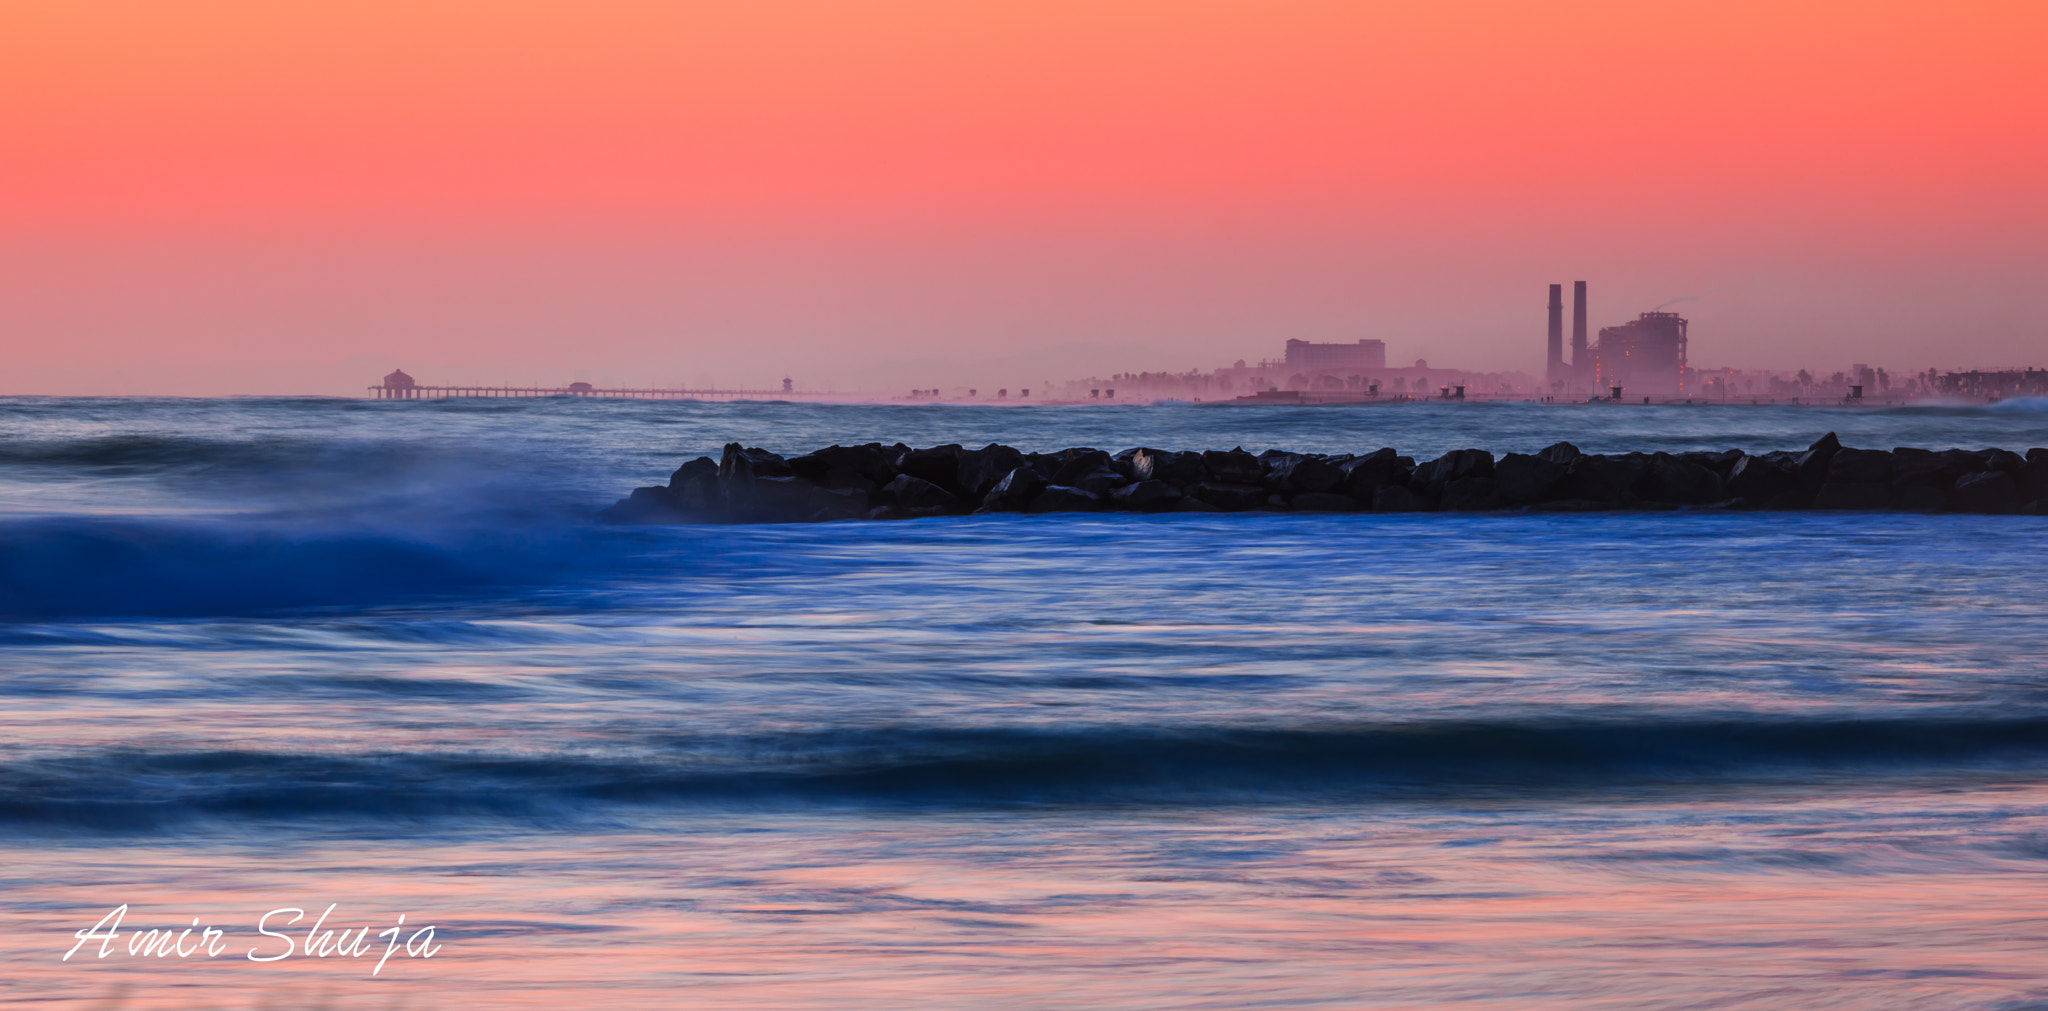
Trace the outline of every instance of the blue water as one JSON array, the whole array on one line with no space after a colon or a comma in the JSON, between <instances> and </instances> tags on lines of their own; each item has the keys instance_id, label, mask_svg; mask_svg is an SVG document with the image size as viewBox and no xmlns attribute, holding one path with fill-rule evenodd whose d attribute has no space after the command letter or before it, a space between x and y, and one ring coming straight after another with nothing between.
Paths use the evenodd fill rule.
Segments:
<instances>
[{"instance_id":1,"label":"blue water","mask_svg":"<svg viewBox=\"0 0 2048 1011\"><path fill-rule=\"evenodd\" d=\"M2048 445L2048 414L2032 404L1900 410L1417 404L1358 408L849 406L588 401L0 400L0 717L1 996L82 1006L258 1007L282 993L368 1008L396 998L469 1007L1586 1007L2020 1007L2047 1000L2048 608L2039 587L2048 521L2035 517L1832 514L1007 516L785 526L604 527L595 510L732 440L792 454L838 441L1330 451L1530 451L1564 438L1589 451L1800 448L1828 430L1853 447ZM123 902L152 927L208 917L250 933L263 910L335 902L384 927L400 911L443 924L444 956L365 989L367 968L315 962L58 961L77 930Z\"/></svg>"}]
</instances>

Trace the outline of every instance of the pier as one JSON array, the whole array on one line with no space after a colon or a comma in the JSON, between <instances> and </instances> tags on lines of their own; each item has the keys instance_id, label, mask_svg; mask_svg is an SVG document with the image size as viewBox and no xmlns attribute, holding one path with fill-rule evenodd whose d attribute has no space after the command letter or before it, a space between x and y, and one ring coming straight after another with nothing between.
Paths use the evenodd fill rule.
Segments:
<instances>
[{"instance_id":1,"label":"pier","mask_svg":"<svg viewBox=\"0 0 2048 1011\"><path fill-rule=\"evenodd\" d=\"M779 389L600 388L586 382L575 382L559 387L488 386L480 385L450 386L422 385L401 370L386 376L380 384L367 387L367 393L373 399L502 398L577 397L625 399L687 399L710 400L761 399L822 399L840 396L831 392L795 391L791 380L785 379Z\"/></svg>"}]
</instances>

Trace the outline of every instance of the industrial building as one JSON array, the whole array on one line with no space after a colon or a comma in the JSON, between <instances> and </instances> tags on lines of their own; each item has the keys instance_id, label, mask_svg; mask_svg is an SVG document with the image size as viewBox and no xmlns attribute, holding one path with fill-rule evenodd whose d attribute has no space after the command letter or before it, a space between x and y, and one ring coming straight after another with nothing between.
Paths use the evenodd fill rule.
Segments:
<instances>
[{"instance_id":1,"label":"industrial building","mask_svg":"<svg viewBox=\"0 0 2048 1011\"><path fill-rule=\"evenodd\" d=\"M1595 388L1623 387L1628 393L1649 396L1683 396L1686 392L1687 350L1687 321L1677 313L1650 311L1625 324L1600 329L1598 345L1593 350Z\"/></svg>"},{"instance_id":2,"label":"industrial building","mask_svg":"<svg viewBox=\"0 0 2048 1011\"><path fill-rule=\"evenodd\" d=\"M1546 355L1546 380L1553 395L1605 395L1614 387L1620 386L1629 394L1644 396L1682 396L1688 393L1687 320L1676 313L1652 311L1622 325L1600 329L1597 344L1588 344L1586 281L1574 282L1573 309L1569 362L1564 355L1562 285L1550 284L1547 308Z\"/></svg>"},{"instance_id":3,"label":"industrial building","mask_svg":"<svg viewBox=\"0 0 2048 1011\"><path fill-rule=\"evenodd\" d=\"M1361 339L1354 344L1332 343L1315 343L1291 338L1286 342L1285 361L1288 368L1307 373L1365 369L1383 369L1386 363L1385 342L1378 340Z\"/></svg>"}]
</instances>

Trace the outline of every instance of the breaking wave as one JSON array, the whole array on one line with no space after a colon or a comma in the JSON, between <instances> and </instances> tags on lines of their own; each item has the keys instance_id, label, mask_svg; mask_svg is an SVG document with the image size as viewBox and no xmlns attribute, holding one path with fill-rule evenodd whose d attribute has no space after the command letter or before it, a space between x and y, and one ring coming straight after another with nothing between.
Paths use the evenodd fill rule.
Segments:
<instances>
[{"instance_id":1,"label":"breaking wave","mask_svg":"<svg viewBox=\"0 0 2048 1011\"><path fill-rule=\"evenodd\" d=\"M1101 727L1069 731L897 727L779 737L677 741L663 753L624 759L570 754L401 753L338 755L247 750L170 752L116 750L0 763L0 826L145 832L191 825L317 820L370 821L473 818L571 821L610 810L704 804L961 807L1055 804L1177 804L1331 802L1657 787L1743 780L1815 782L1883 775L1976 770L2033 776L2048 770L2048 719L1942 718L1833 721L1738 719L1687 722L1430 724L1299 729Z\"/></svg>"}]
</instances>

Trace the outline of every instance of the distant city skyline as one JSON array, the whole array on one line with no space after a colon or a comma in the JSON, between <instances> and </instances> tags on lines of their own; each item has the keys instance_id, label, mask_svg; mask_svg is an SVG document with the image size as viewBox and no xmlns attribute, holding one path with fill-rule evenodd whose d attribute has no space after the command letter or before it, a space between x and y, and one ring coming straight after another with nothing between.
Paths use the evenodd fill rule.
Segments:
<instances>
[{"instance_id":1,"label":"distant city skyline","mask_svg":"<svg viewBox=\"0 0 2048 1011\"><path fill-rule=\"evenodd\" d=\"M834 383L880 391L1218 365L1274 355L1285 341L1385 341L1388 357L1545 374L1544 286L1591 279L1594 332L1662 307L1688 316L1694 367L1830 371L1865 361L1904 371L2034 365L2048 335L2048 192L2038 182L2048 155L2048 7L2008 3L1647 5L1587 0L1421 5L950 4L933 1L530 5L313 0L285 5L19 2L0 12L0 393L351 394L394 367L452 382L611 385Z\"/></svg>"}]
</instances>

